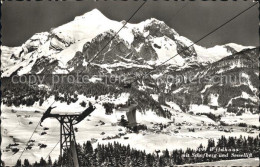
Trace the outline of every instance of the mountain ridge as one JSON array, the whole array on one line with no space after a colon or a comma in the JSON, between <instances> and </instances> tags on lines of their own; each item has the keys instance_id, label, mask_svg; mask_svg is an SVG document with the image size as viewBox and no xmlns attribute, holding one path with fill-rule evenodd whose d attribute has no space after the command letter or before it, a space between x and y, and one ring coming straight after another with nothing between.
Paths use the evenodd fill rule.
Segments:
<instances>
[{"instance_id":1,"label":"mountain ridge","mask_svg":"<svg viewBox=\"0 0 260 167\"><path fill-rule=\"evenodd\" d=\"M110 31L114 33L122 27L125 21L118 22L107 18L97 9L93 9L93 10L75 18L74 20L58 27L52 29L48 32L36 33L21 46L17 48L15 52L12 52L13 48L1 47L5 61L1 61L3 65L1 71L3 72L2 76L9 76L16 70L20 68L20 70L29 66L32 67L35 62L43 57L48 57L51 61L56 59L59 63L55 69L66 68L66 63L74 57L77 51L82 51L84 45L88 42L90 42L103 34ZM242 50L240 49L251 48L235 44L227 44L223 46L217 46L207 49L196 44L191 47L187 48L193 42L181 36L174 30L165 24L165 23L154 18L152 18L136 24L129 23L119 32L118 36L124 46L135 54L133 57L142 55L145 61L154 64L159 64L174 55L178 55L174 59L170 64L174 64L178 66L184 66L185 62L196 61L203 64L210 62L214 62L233 53ZM30 73L30 70L22 70L20 73L18 70L18 75ZM196 60L190 60L186 58L192 55L197 55ZM181 55L182 56L176 54L185 49ZM10 69L10 64L14 64L10 70L8 69L6 63ZM25 62L27 58L32 60ZM63 72L59 70L53 73ZM106 43L110 40L106 39ZM11 57L15 59L10 60ZM62 55L65 52L69 52ZM148 55L154 55L149 57Z\"/></svg>"}]
</instances>

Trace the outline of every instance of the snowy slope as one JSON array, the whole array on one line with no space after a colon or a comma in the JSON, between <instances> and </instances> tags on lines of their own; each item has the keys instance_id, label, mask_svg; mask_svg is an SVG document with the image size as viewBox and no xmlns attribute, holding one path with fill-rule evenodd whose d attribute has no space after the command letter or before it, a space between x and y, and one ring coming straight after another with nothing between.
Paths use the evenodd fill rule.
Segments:
<instances>
[{"instance_id":1,"label":"snowy slope","mask_svg":"<svg viewBox=\"0 0 260 167\"><path fill-rule=\"evenodd\" d=\"M233 133L220 132L212 127L208 128L208 125L199 125L202 121L206 124L216 124L215 122L205 116L200 116L192 115L179 111L168 108L172 113L176 123L186 123L181 126L181 133L173 133L179 126L172 124L167 128L157 133L154 127L156 123L168 124L172 120L160 117L155 114L151 111L148 111L144 114L137 112L137 122L148 126L148 131L140 131L140 133L127 133L125 136L130 138L126 141L123 137L109 140L102 140L103 138L110 137L126 132L125 128L118 125L112 126L112 124L116 124L126 112L119 109L114 111L113 115L106 115L101 103L107 101L125 102L128 97L128 94L123 94L116 99L112 98L107 98L95 104L96 110L89 116L76 126L78 128L78 132L76 132L76 138L77 142L82 143L93 138L97 139L97 143L93 143L94 149L99 142L105 144L117 141L125 145L130 144L130 147L152 153L156 150L173 149L186 149L187 147L195 149L201 144L206 145L209 138L217 139L221 137L221 135L230 136L258 136L258 131L251 134L242 131L241 128L235 127ZM42 106L39 106L38 102L31 107L22 106L18 107L8 107L4 105L0 105L3 112L1 116L3 122L1 128L3 141L2 142L1 149L3 152L2 158L6 163L6 165L14 165L21 152L24 148L29 138L38 122L41 118L42 114L54 100L54 97L51 97L45 101ZM38 160L42 157L45 158L59 140L59 124L57 120L53 119L47 119L42 123L43 127L38 127L32 139L34 141L31 150L25 150L22 159L27 158L31 162ZM71 113L76 114L82 112L85 108L81 107L80 104L83 100L87 102L90 101L94 104L95 100L94 97L88 98L80 95L78 101L69 105L60 102L56 102L52 105L58 108L53 109L52 113L66 114ZM15 144L13 143L20 144L14 148L20 149L18 153L14 154L11 150L7 151L6 147L10 144ZM54 160L59 156L59 144L53 151L51 156ZM250 116L250 121L257 122L258 118L257 114ZM46 144L48 147L40 149L38 144ZM196 133L186 130L191 127L196 129ZM101 126L100 121L103 121L105 124ZM46 135L41 135L42 132L46 132ZM35 113L36 110L41 112L39 113ZM101 135L102 131L106 134ZM48 130L44 130L44 128L49 128ZM28 123L32 121L32 125Z\"/></svg>"},{"instance_id":2,"label":"snowy slope","mask_svg":"<svg viewBox=\"0 0 260 167\"><path fill-rule=\"evenodd\" d=\"M19 59L19 57L15 57L15 53L19 53L19 52L21 49L21 47L11 47L1 46L1 70L5 71L9 68L11 67L9 66L14 66L17 62ZM13 57L12 55L13 53Z\"/></svg>"},{"instance_id":3,"label":"snowy slope","mask_svg":"<svg viewBox=\"0 0 260 167\"><path fill-rule=\"evenodd\" d=\"M213 47L209 48L206 48L193 43L193 42L186 38L182 36L176 36L177 39L189 46L193 45L196 51L198 58L198 62L205 62L212 63L217 61L223 58L233 54L227 47L227 46L232 48L233 49L237 52L239 52L245 49L254 48L253 46L243 46L238 44L232 43L227 44L223 45L217 45Z\"/></svg>"},{"instance_id":4,"label":"snowy slope","mask_svg":"<svg viewBox=\"0 0 260 167\"><path fill-rule=\"evenodd\" d=\"M67 42L76 43L74 42L80 41L84 39L90 40L97 36L99 34L103 32L111 29L114 30L119 30L122 26L123 24L119 22L111 20L105 17L99 10L95 9L91 11L82 15L83 16L78 16L72 21L68 23L58 27L52 30L52 33L56 34L60 38ZM125 39L129 42L131 42L131 36L129 37L128 31L124 30L119 33L120 37L122 35L127 37Z\"/></svg>"}]
</instances>

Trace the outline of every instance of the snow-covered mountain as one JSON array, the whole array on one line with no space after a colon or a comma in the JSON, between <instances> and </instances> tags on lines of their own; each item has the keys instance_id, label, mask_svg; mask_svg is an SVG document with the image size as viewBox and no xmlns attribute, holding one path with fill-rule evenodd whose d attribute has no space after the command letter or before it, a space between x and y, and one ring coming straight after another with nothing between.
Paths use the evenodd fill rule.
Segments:
<instances>
[{"instance_id":1,"label":"snow-covered mountain","mask_svg":"<svg viewBox=\"0 0 260 167\"><path fill-rule=\"evenodd\" d=\"M196 44L188 48L193 42L179 34L163 22L152 18L137 24L128 24L116 35L117 31L124 25L125 21L118 22L108 19L99 10L95 9L67 23L49 31L35 34L21 46L13 47L1 46L1 98L2 124L1 129L3 138L1 148L2 158L8 166L13 166L23 150L23 157L33 162L49 155L56 160L59 156L59 149L55 149L60 131L57 119L47 119L42 123L43 127L35 127L45 111L50 105L58 107L53 109L51 113L79 113L85 109L89 101L97 109L75 127L77 142L82 143L90 140L95 148L100 144L107 144L115 141L152 154L155 150L174 149L196 149L201 143L206 146L208 139L215 139L216 141L224 135L230 136L231 132L238 139L240 135L247 136L259 136L258 112L259 108L259 47L244 46L233 43L206 48ZM142 130L137 133L130 133L128 129L118 124L123 115L127 119L127 113L132 107L128 102L135 101L137 122L142 126L147 126L148 130ZM37 74L38 81L13 83L12 76L17 74L25 80L32 76L27 74ZM139 75L150 73L146 76L138 79L130 86L124 82L119 82L117 77L123 77L121 81L130 80ZM53 82L53 76L65 77L65 81ZM76 78L79 82L65 82L68 76ZM91 77L87 82L79 83L83 80L82 73ZM178 55L163 65L159 65L174 55ZM28 137L35 130L33 138L28 142ZM114 36L114 38L105 49L104 47ZM45 75L47 74L69 74L71 75ZM223 128L217 124L230 125ZM100 76L100 72L107 75ZM247 127L238 127L242 125ZM98 52L103 48L102 52Z\"/></svg>"},{"instance_id":2,"label":"snow-covered mountain","mask_svg":"<svg viewBox=\"0 0 260 167\"><path fill-rule=\"evenodd\" d=\"M108 19L99 10L95 9L78 17L66 24L60 26L49 31L35 34L22 45L14 48L5 46L0 47L2 51L1 66L2 77L8 77L16 72L19 75L34 73L69 73L75 71L75 69L81 70L86 67L88 63L110 40L123 25L125 21L120 22ZM247 48L251 48L232 43L224 45L207 48L200 46L196 44L189 48L187 47L194 43L186 38L180 35L173 29L168 26L162 21L152 18L136 24L132 24L128 23L93 62L95 64L99 64L102 69L106 72L111 72L111 68L117 66L122 62L126 65L138 66L139 65L149 68L154 65L158 65L173 56L178 55L167 63L172 66L181 68L185 68L195 64L203 65L217 61L225 57ZM103 68L104 64L109 64L107 68Z\"/></svg>"},{"instance_id":3,"label":"snow-covered mountain","mask_svg":"<svg viewBox=\"0 0 260 167\"><path fill-rule=\"evenodd\" d=\"M165 75L170 74L176 76L180 75L185 76L182 78L192 78L179 84L173 84L169 83L165 88L169 88L164 92L168 92L166 96L180 105L189 106L193 104L204 105L217 106L215 107L234 108L238 107L241 108L246 109L257 107L259 103L258 92L259 94L259 83L258 79L259 75L258 70L258 48L253 49L248 49L234 54L204 67L196 67L179 71L168 71Z\"/></svg>"},{"instance_id":4,"label":"snow-covered mountain","mask_svg":"<svg viewBox=\"0 0 260 167\"><path fill-rule=\"evenodd\" d=\"M187 111L187 108L194 104L199 105L207 105L228 108L236 108L240 107L257 108L259 100L258 96L258 65L257 61L258 49L253 47L248 47L232 43L224 45L220 45L210 48L206 48L195 44L189 47L194 42L180 35L174 30L161 21L152 18L137 24L128 24L121 30L119 34L115 33L124 25L125 21L119 22L108 19L99 10L95 9L85 14L77 17L72 21L49 31L35 34L21 46L11 48L2 45L1 66L2 78L7 78L15 74L21 75L26 74L88 74L92 77L89 84L83 85L71 84L68 90L68 85L61 85L52 87L49 95L57 95L62 92L65 94L80 94L94 96L123 93L129 93L135 100L139 102L140 109L145 110L152 108L157 111L158 115L167 116L162 109L161 105L166 105L167 98L172 102L178 104L183 111ZM134 88L127 90L116 84L102 83L104 78L96 78L92 75L105 74L110 75L127 76L131 78L134 72L139 74L150 73L145 78L134 83ZM9 88L5 88L10 91L3 91L3 100L7 103L18 105L27 103L31 104L21 91L17 94L17 89ZM223 75L230 77L243 79L242 83L232 83L224 84L220 82L206 82L208 77L220 79ZM166 79L169 76L186 78L192 76L192 79L181 83L169 82L161 82L160 78ZM32 101L36 101L42 98L41 91L36 95L33 89ZM159 65L173 56L175 57L163 65ZM26 91L30 92L31 88L26 85ZM71 101L69 97L62 101ZM157 70L152 70L156 66ZM114 40L110 41L114 36ZM49 83L45 83L47 87Z\"/></svg>"}]
</instances>

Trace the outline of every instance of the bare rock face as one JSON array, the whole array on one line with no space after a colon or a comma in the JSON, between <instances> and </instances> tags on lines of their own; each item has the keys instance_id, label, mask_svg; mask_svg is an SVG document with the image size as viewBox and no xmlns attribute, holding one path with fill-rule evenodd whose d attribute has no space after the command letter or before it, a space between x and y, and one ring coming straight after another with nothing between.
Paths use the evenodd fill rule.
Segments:
<instances>
[{"instance_id":1,"label":"bare rock face","mask_svg":"<svg viewBox=\"0 0 260 167\"><path fill-rule=\"evenodd\" d=\"M233 48L230 46L225 46L226 49L233 54L237 53L237 51Z\"/></svg>"},{"instance_id":2,"label":"bare rock face","mask_svg":"<svg viewBox=\"0 0 260 167\"><path fill-rule=\"evenodd\" d=\"M49 47L50 51L52 49L56 51L61 51L68 47L73 43L74 43L71 39L67 39L62 36L58 33L51 32L50 37L50 43Z\"/></svg>"},{"instance_id":3,"label":"bare rock face","mask_svg":"<svg viewBox=\"0 0 260 167\"><path fill-rule=\"evenodd\" d=\"M76 51L74 58L73 56L73 60L72 58L67 64L69 65L69 68L75 67L81 65L81 67L84 59L84 56L82 52L78 51L77 53Z\"/></svg>"},{"instance_id":4,"label":"bare rock face","mask_svg":"<svg viewBox=\"0 0 260 167\"><path fill-rule=\"evenodd\" d=\"M178 35L178 33L172 29L163 22L156 19L152 19L151 18L150 23L147 24L144 29L145 31L149 31L150 35L157 37L167 36L168 37L173 40L175 40L175 35Z\"/></svg>"},{"instance_id":5,"label":"bare rock face","mask_svg":"<svg viewBox=\"0 0 260 167\"><path fill-rule=\"evenodd\" d=\"M48 41L49 37L50 34L48 32L45 32L41 33L37 33L34 35L24 43L23 47L24 53L25 54L32 52L38 49L39 47L40 46L44 44Z\"/></svg>"},{"instance_id":6,"label":"bare rock face","mask_svg":"<svg viewBox=\"0 0 260 167\"><path fill-rule=\"evenodd\" d=\"M149 43L144 43L140 49L140 52L139 53L145 61L148 61L152 60L153 61L158 59L158 56L156 52L153 48L151 44Z\"/></svg>"},{"instance_id":7,"label":"bare rock face","mask_svg":"<svg viewBox=\"0 0 260 167\"><path fill-rule=\"evenodd\" d=\"M184 58L193 57L197 57L197 54L193 46L189 46L191 47L185 45L183 42L179 41L176 42L177 46L177 50L180 55Z\"/></svg>"},{"instance_id":8,"label":"bare rock face","mask_svg":"<svg viewBox=\"0 0 260 167\"><path fill-rule=\"evenodd\" d=\"M31 72L33 74L52 74L52 73L57 66L58 65L58 61L56 60L52 60L48 57L43 57L40 59L36 60L36 61L32 67Z\"/></svg>"}]
</instances>

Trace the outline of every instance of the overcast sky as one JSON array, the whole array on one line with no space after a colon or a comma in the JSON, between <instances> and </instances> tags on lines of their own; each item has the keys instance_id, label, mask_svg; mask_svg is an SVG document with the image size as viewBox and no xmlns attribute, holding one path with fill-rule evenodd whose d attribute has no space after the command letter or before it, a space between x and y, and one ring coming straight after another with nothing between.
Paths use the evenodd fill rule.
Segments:
<instances>
[{"instance_id":1,"label":"overcast sky","mask_svg":"<svg viewBox=\"0 0 260 167\"><path fill-rule=\"evenodd\" d=\"M5 1L2 6L2 41L3 45L12 46L19 46L34 34L38 32L49 31L52 27L56 27L73 20L76 16L81 15L95 8L99 9L104 15L111 19L120 21L123 20L127 20L143 1L135 1L131 0L125 1L120 0L116 1L112 0L104 1L105 0L95 1L89 0L80 2L70 1L61 2L49 1L38 2L34 1ZM174 29L181 35L186 37L193 41L195 41L229 19L248 7L253 4L251 0L245 1L216 1L202 1L198 0L194 1L176 1L170 0L168 1L160 0L158 1L148 1L138 13L132 18L130 22L137 23L152 17L161 20ZM208 47L232 42L244 45L258 46L259 42L258 23L259 23L258 14L258 5L255 6L216 32L200 42L198 43L203 46Z\"/></svg>"}]
</instances>

